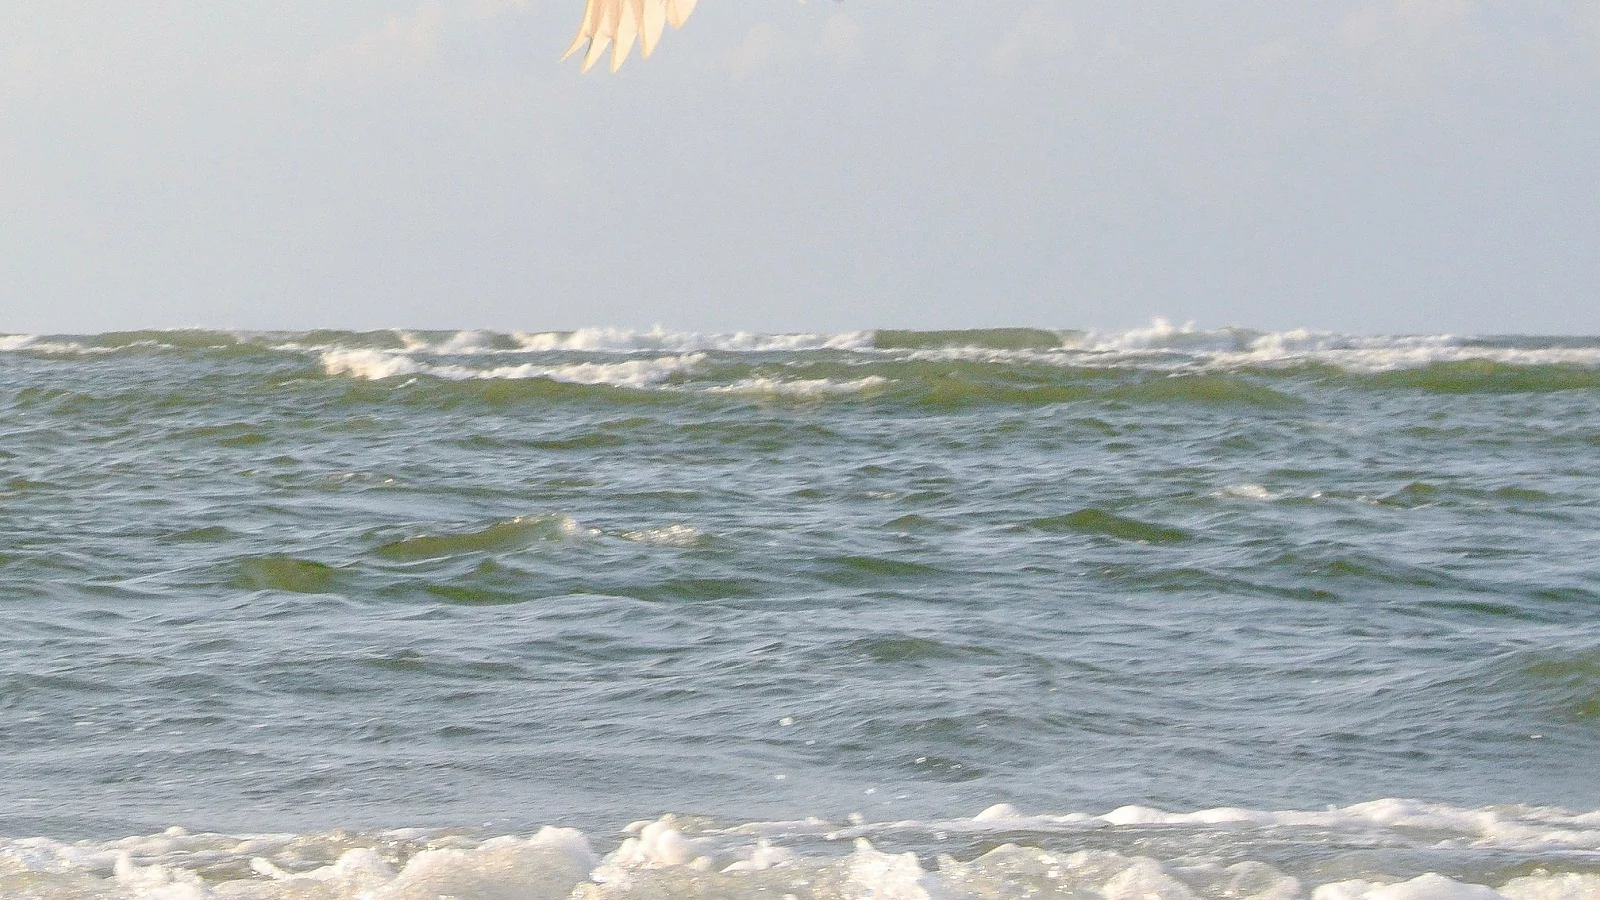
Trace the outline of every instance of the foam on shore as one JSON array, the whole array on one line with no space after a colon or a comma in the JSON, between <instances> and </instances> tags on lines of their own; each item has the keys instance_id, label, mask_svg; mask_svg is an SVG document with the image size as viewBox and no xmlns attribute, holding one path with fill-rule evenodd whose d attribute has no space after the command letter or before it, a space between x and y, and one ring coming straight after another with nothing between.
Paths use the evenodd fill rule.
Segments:
<instances>
[{"instance_id":1,"label":"foam on shore","mask_svg":"<svg viewBox=\"0 0 1600 900\"><path fill-rule=\"evenodd\" d=\"M1600 891L1600 815L1525 808L1460 808L1383 799L1337 810L1272 812L1225 808L1177 814L1131 805L1106 814L1028 815L1002 804L962 820L839 825L816 820L724 826L670 816L631 824L617 847L601 856L591 838L573 829L547 827L530 836L479 837L448 831L400 830L371 834L253 835L191 834L180 829L100 843L27 839L0 842L0 896L64 900L113 897L158 900L405 900L529 898L536 900L678 897L915 900L1045 897L1156 900L1248 898L1262 900L1596 900ZM1386 872L1380 848L1440 848L1454 843L1496 853L1558 848L1565 853L1513 861L1501 877L1402 871L1402 853ZM1317 840L1366 853L1368 871L1328 878L1314 866L1250 859L1253 846L1267 847L1269 840L1290 843ZM950 836L989 833L1006 839L970 853L940 852L940 845L970 846ZM1121 849L1071 847L1109 835L1137 838ZM884 847L925 843L923 852ZM1150 829L1163 829L1164 840L1152 840ZM1348 860L1325 871L1348 870Z\"/></svg>"}]
</instances>

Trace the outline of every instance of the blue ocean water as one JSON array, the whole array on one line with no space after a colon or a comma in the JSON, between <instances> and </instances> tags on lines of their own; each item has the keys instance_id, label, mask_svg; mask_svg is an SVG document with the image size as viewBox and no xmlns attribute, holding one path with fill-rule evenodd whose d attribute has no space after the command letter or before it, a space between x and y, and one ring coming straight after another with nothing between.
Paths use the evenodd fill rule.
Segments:
<instances>
[{"instance_id":1,"label":"blue ocean water","mask_svg":"<svg viewBox=\"0 0 1600 900\"><path fill-rule=\"evenodd\" d=\"M1117 335L1029 330L708 335L662 331L269 333L189 331L0 338L0 897L1025 897L1490 897L1600 897L1600 541L1600 338L1372 336L1156 326Z\"/></svg>"}]
</instances>

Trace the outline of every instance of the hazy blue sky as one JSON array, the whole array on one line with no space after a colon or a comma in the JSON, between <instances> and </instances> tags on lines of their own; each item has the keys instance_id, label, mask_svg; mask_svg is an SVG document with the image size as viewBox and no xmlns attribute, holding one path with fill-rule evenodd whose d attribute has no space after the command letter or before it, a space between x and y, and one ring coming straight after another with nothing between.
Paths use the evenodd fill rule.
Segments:
<instances>
[{"instance_id":1,"label":"hazy blue sky","mask_svg":"<svg viewBox=\"0 0 1600 900\"><path fill-rule=\"evenodd\" d=\"M688 27L615 76L556 62L580 19L582 0L0 0L0 331L94 331L135 327L479 327L543 329L595 324L773 330L1020 325L1121 328L1162 315L1207 326L1314 327L1359 331L1600 332L1600 0L972 0L704 0Z\"/></svg>"}]
</instances>

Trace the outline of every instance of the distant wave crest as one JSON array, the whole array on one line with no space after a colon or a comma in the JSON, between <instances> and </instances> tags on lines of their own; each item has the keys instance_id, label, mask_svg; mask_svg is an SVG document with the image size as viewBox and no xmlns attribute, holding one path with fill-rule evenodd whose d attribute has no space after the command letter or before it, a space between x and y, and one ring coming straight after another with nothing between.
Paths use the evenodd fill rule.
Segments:
<instances>
[{"instance_id":1,"label":"distant wave crest","mask_svg":"<svg viewBox=\"0 0 1600 900\"><path fill-rule=\"evenodd\" d=\"M1157 320L1148 327L1114 332L1001 328L954 331L867 330L838 333L718 333L600 328L545 332L443 331L298 332L146 331L85 335L0 335L0 353L60 361L181 354L259 359L265 363L315 365L325 376L379 382L422 377L441 381L538 380L568 385L796 400L885 396L938 404L984 402L1055 402L1096 394L1090 383L1108 374L1136 380L1199 376L1236 380L1162 385L1119 385L1124 399L1265 402L1277 388L1260 384L1298 378L1344 379L1357 388L1394 388L1456 393L1545 391L1600 388L1600 337L1461 337L1450 335L1355 335L1300 329L1267 333L1236 327L1208 330Z\"/></svg>"}]
</instances>

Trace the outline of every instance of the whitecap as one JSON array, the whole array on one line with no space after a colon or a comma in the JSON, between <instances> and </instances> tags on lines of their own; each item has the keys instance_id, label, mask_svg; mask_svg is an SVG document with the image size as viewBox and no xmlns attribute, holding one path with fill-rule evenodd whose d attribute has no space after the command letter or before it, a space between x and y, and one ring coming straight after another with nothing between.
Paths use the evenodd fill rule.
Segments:
<instances>
[{"instance_id":1,"label":"whitecap","mask_svg":"<svg viewBox=\"0 0 1600 900\"><path fill-rule=\"evenodd\" d=\"M450 380L489 379L520 380L541 378L565 383L640 388L656 386L677 374L688 371L705 359L703 353L609 362L586 362L552 365L530 363L486 368L424 362L403 351L361 349L324 351L321 355L323 369L331 376L343 375L365 380L380 380L397 376L423 374Z\"/></svg>"},{"instance_id":2,"label":"whitecap","mask_svg":"<svg viewBox=\"0 0 1600 900\"><path fill-rule=\"evenodd\" d=\"M740 352L792 352L808 350L859 350L871 347L872 332L770 334L757 332L707 333L688 331L670 331L657 326L647 331L601 327L583 328L568 332L515 332L512 337L523 351L538 352L563 351L622 353L645 351L666 351L684 353L699 351Z\"/></svg>"},{"instance_id":3,"label":"whitecap","mask_svg":"<svg viewBox=\"0 0 1600 900\"><path fill-rule=\"evenodd\" d=\"M380 380L397 376L414 374L423 371L423 367L410 357L394 352L379 350L356 349L352 350L331 350L321 353L321 360L325 373L331 376L345 375L364 380Z\"/></svg>"},{"instance_id":4,"label":"whitecap","mask_svg":"<svg viewBox=\"0 0 1600 900\"><path fill-rule=\"evenodd\" d=\"M100 347L87 345L76 341L48 340L41 336L30 334L0 335L0 352L19 352L40 356L99 356L117 352L121 347ZM139 342L125 346L142 346L152 342Z\"/></svg>"},{"instance_id":5,"label":"whitecap","mask_svg":"<svg viewBox=\"0 0 1600 900\"><path fill-rule=\"evenodd\" d=\"M1166 349L1176 344L1194 345L1197 336L1201 339L1200 346L1214 345L1219 349L1233 344L1230 334L1223 344L1224 332L1197 332L1193 321L1178 326L1163 318L1157 316L1148 327L1116 332L1087 332L1063 342L1066 348L1101 353L1137 350L1142 351Z\"/></svg>"},{"instance_id":6,"label":"whitecap","mask_svg":"<svg viewBox=\"0 0 1600 900\"><path fill-rule=\"evenodd\" d=\"M457 367L437 367L431 370L433 374L449 378L525 379L542 378L572 384L643 388L659 385L675 375L688 372L706 359L702 352L648 359L638 359L613 362L588 362L559 365L522 364L479 370Z\"/></svg>"},{"instance_id":7,"label":"whitecap","mask_svg":"<svg viewBox=\"0 0 1600 900\"><path fill-rule=\"evenodd\" d=\"M826 379L812 379L786 380L767 377L756 377L744 379L728 384L708 388L706 392L746 395L811 399L871 392L880 389L890 382L882 376L869 376L860 379L841 381Z\"/></svg>"},{"instance_id":8,"label":"whitecap","mask_svg":"<svg viewBox=\"0 0 1600 900\"><path fill-rule=\"evenodd\" d=\"M444 341L428 347L429 352L444 355L467 355L484 353L493 350L495 337L492 333L480 330L468 330L454 333Z\"/></svg>"}]
</instances>

